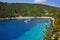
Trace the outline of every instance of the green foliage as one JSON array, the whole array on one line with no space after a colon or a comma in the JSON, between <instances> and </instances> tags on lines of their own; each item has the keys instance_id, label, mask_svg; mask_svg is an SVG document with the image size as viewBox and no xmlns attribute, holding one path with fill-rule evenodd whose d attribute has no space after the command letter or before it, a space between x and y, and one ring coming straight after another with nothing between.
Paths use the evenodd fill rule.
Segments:
<instances>
[{"instance_id":1,"label":"green foliage","mask_svg":"<svg viewBox=\"0 0 60 40\"><path fill-rule=\"evenodd\" d=\"M0 17L12 17L25 16L48 16L46 15L45 14L46 12L50 13L47 15L50 16L57 17L55 16L60 17L59 15L60 11L60 9L56 7L52 7L47 5L39 4L33 4L21 3L6 3L0 2ZM57 13L57 14L56 15L56 13Z\"/></svg>"}]
</instances>

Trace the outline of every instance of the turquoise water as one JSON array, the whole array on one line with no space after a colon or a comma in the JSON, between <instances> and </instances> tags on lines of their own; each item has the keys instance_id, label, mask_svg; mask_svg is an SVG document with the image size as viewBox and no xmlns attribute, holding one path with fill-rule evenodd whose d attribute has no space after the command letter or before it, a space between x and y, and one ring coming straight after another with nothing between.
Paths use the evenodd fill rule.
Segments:
<instances>
[{"instance_id":1,"label":"turquoise water","mask_svg":"<svg viewBox=\"0 0 60 40\"><path fill-rule=\"evenodd\" d=\"M49 28L51 23L50 19L42 19L34 18L36 19L32 19L26 23L25 20L27 19L21 19L17 20L19 19L7 20L0 21L0 40L43 40L44 34L44 33L47 29L46 28L46 24L47 24Z\"/></svg>"}]
</instances>

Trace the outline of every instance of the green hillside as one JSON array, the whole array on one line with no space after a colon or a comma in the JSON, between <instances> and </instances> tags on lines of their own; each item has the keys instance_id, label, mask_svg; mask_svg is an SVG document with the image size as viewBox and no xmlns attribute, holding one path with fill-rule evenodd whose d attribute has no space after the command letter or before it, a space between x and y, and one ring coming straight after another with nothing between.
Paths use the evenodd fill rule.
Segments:
<instances>
[{"instance_id":1,"label":"green hillside","mask_svg":"<svg viewBox=\"0 0 60 40\"><path fill-rule=\"evenodd\" d=\"M60 16L56 16L59 15L60 11L60 8L50 6L41 4L33 4L21 3L6 3L0 2L0 17L11 17L24 16L47 16L46 13L46 12L50 13L47 15L50 16L56 17L54 16L60 17Z\"/></svg>"}]
</instances>

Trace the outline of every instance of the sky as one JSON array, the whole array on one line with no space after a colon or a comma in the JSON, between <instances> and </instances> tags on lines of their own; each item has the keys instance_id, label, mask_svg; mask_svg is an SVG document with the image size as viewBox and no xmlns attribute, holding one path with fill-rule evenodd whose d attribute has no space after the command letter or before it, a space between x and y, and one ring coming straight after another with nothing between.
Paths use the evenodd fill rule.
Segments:
<instances>
[{"instance_id":1,"label":"sky","mask_svg":"<svg viewBox=\"0 0 60 40\"><path fill-rule=\"evenodd\" d=\"M60 0L0 0L1 2L5 2L14 3L12 2L17 3L17 2L20 3L27 3L38 4L44 4L57 7L60 7Z\"/></svg>"}]
</instances>

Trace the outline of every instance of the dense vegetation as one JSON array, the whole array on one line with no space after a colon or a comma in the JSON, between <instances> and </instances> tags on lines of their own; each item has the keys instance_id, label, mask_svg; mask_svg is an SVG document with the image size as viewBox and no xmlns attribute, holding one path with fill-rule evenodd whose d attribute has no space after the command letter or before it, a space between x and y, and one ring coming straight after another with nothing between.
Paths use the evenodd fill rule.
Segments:
<instances>
[{"instance_id":1,"label":"dense vegetation","mask_svg":"<svg viewBox=\"0 0 60 40\"><path fill-rule=\"evenodd\" d=\"M47 15L55 17L57 16L58 17L60 17L60 16L58 16L60 12L60 8L52 7L47 5L39 4L33 4L21 3L6 3L0 2L0 17L11 17L24 16L47 16L46 13L46 12L50 13Z\"/></svg>"},{"instance_id":2,"label":"dense vegetation","mask_svg":"<svg viewBox=\"0 0 60 40\"><path fill-rule=\"evenodd\" d=\"M53 28L54 32L55 31L60 29L60 14L59 16L60 12L60 8L56 7L48 6L49 5L37 4L33 4L21 3L6 3L0 2L0 18L10 17L14 17L25 16L35 16L33 17L40 16L38 17L44 16L48 16L56 18L55 19L55 24ZM48 37L51 37L49 36L51 35L47 34ZM46 14L47 13L49 14ZM51 30L51 29L50 28L50 30ZM46 38L47 38L47 37L46 36Z\"/></svg>"}]
</instances>

